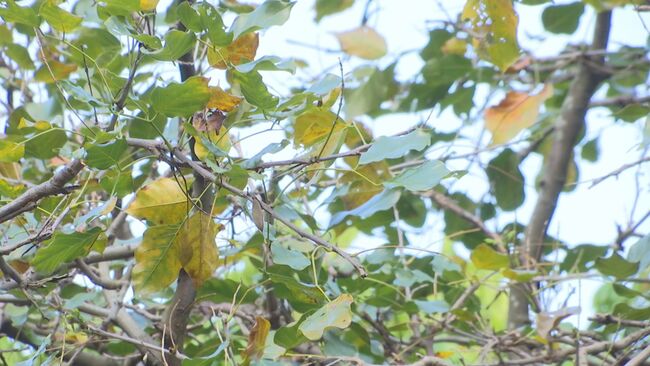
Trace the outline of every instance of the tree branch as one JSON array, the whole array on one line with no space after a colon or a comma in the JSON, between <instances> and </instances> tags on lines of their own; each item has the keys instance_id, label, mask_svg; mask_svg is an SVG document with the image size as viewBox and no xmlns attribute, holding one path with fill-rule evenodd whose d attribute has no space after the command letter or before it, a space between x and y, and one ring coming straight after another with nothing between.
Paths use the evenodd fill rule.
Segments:
<instances>
[{"instance_id":1,"label":"tree branch","mask_svg":"<svg viewBox=\"0 0 650 366\"><path fill-rule=\"evenodd\" d=\"M83 163L79 160L75 159L70 162L61 170L54 174L54 176L47 181L40 184L29 189L17 198L0 208L0 223L4 222L16 216L17 211L19 213L25 212L24 207L36 208L36 202L45 197L62 193L68 193L65 184L74 178L84 167Z\"/></svg>"},{"instance_id":2,"label":"tree branch","mask_svg":"<svg viewBox=\"0 0 650 366\"><path fill-rule=\"evenodd\" d=\"M585 124L585 117L592 96L605 76L594 70L593 66L583 61L580 66L561 107L559 118L556 123L552 150L547 157L542 178L540 182L540 192L529 223L526 229L524 243L521 253L521 259L524 264L532 266L541 258L546 232L556 207L559 196L566 182L568 168L573 152L577 137ZM509 325L511 329L520 327L529 323L527 296L524 289L515 289L510 296ZM606 11L598 13L591 50L606 50L611 26L611 11ZM595 64L602 64L605 56L595 56Z\"/></svg>"}]
</instances>

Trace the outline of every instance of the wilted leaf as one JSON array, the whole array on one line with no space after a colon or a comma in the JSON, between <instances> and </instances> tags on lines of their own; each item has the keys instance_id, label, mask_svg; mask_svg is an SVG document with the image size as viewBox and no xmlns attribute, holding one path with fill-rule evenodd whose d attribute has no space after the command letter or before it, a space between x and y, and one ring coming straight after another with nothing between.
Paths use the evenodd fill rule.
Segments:
<instances>
[{"instance_id":1,"label":"wilted leaf","mask_svg":"<svg viewBox=\"0 0 650 366\"><path fill-rule=\"evenodd\" d=\"M242 98L229 94L219 87L210 87L211 96L206 106L207 108L216 109L225 112L229 112L236 108L241 102Z\"/></svg>"},{"instance_id":2,"label":"wilted leaf","mask_svg":"<svg viewBox=\"0 0 650 366\"><path fill-rule=\"evenodd\" d=\"M313 108L302 113L296 118L294 126L294 144L297 146L309 147L325 139L332 129L336 132L342 129L346 126L345 122L339 117L337 122L337 115L328 110Z\"/></svg>"},{"instance_id":3,"label":"wilted leaf","mask_svg":"<svg viewBox=\"0 0 650 366\"><path fill-rule=\"evenodd\" d=\"M151 94L151 105L157 111L169 117L181 117L188 118L194 113L204 108L210 99L212 93L208 85L208 79L201 77L192 77L181 83L171 83L165 87L156 87Z\"/></svg>"},{"instance_id":4,"label":"wilted leaf","mask_svg":"<svg viewBox=\"0 0 650 366\"><path fill-rule=\"evenodd\" d=\"M259 359L263 356L267 338L270 330L270 322L263 317L257 316L256 321L248 336L248 344L244 352L245 356L244 365L249 365L251 359L255 360Z\"/></svg>"},{"instance_id":5,"label":"wilted leaf","mask_svg":"<svg viewBox=\"0 0 650 366\"><path fill-rule=\"evenodd\" d=\"M462 12L462 19L470 21L472 26L472 32L474 36L474 43L478 53L491 62L504 72L519 58L519 48L517 42L517 33L518 17L514 10L512 2L503 0L496 1L490 0L468 0Z\"/></svg>"},{"instance_id":6,"label":"wilted leaf","mask_svg":"<svg viewBox=\"0 0 650 366\"><path fill-rule=\"evenodd\" d=\"M292 8L295 2L276 0L267 0L250 13L239 15L235 20L231 28L235 39L239 38L240 35L276 25L284 24L288 19Z\"/></svg>"},{"instance_id":7,"label":"wilted leaf","mask_svg":"<svg viewBox=\"0 0 650 366\"><path fill-rule=\"evenodd\" d=\"M196 287L200 287L204 281L211 277L218 265L218 250L215 241L216 236L221 226L215 224L210 216L201 212L197 212L182 224L179 232L177 238L181 265L192 279Z\"/></svg>"},{"instance_id":8,"label":"wilted leaf","mask_svg":"<svg viewBox=\"0 0 650 366\"><path fill-rule=\"evenodd\" d=\"M229 66L236 65L252 61L254 60L259 43L259 37L258 33L248 33L236 39L236 40L226 47L217 48L211 47L208 50L208 61L212 67L219 69L226 70Z\"/></svg>"},{"instance_id":9,"label":"wilted leaf","mask_svg":"<svg viewBox=\"0 0 650 366\"><path fill-rule=\"evenodd\" d=\"M173 224L171 225L158 225L149 227L144 233L142 241L135 251L135 264L132 274L133 282L137 291L142 294L152 293L164 289L177 279L181 266L178 241L176 240L181 230L181 224Z\"/></svg>"},{"instance_id":10,"label":"wilted leaf","mask_svg":"<svg viewBox=\"0 0 650 366\"><path fill-rule=\"evenodd\" d=\"M336 37L338 38L342 51L348 54L365 59L372 60L380 58L387 54L387 47L385 39L372 28L364 25L358 28L344 32L336 33Z\"/></svg>"},{"instance_id":11,"label":"wilted leaf","mask_svg":"<svg viewBox=\"0 0 650 366\"><path fill-rule=\"evenodd\" d=\"M305 319L299 327L304 336L313 341L320 339L327 328L334 327L342 329L347 328L350 324L352 319L351 306L353 299L351 295L347 294L341 294L338 298L327 304Z\"/></svg>"},{"instance_id":12,"label":"wilted leaf","mask_svg":"<svg viewBox=\"0 0 650 366\"><path fill-rule=\"evenodd\" d=\"M542 90L537 95L530 95L526 93L516 92L509 92L503 100L496 106L488 108L484 115L486 128L492 133L492 144L502 144L508 142L513 138L521 131L533 125L537 120L540 107L546 99L553 95L553 86L547 83Z\"/></svg>"},{"instance_id":13,"label":"wilted leaf","mask_svg":"<svg viewBox=\"0 0 650 366\"><path fill-rule=\"evenodd\" d=\"M46 83L52 83L56 81L65 79L73 72L77 69L77 65L73 64L67 64L51 59L46 62L48 63L40 67L36 72L34 76L35 80Z\"/></svg>"},{"instance_id":14,"label":"wilted leaf","mask_svg":"<svg viewBox=\"0 0 650 366\"><path fill-rule=\"evenodd\" d=\"M56 233L46 246L40 248L32 262L32 266L38 271L42 273L49 274L61 265L88 254L92 250L98 252L102 252L106 244L106 239L101 228L95 227L85 232L74 232L70 234L65 234L60 232Z\"/></svg>"},{"instance_id":15,"label":"wilted leaf","mask_svg":"<svg viewBox=\"0 0 650 366\"><path fill-rule=\"evenodd\" d=\"M506 254L502 254L493 249L487 244L480 244L473 250L470 256L472 262L478 269L493 270L498 270L509 266L509 259Z\"/></svg>"},{"instance_id":16,"label":"wilted leaf","mask_svg":"<svg viewBox=\"0 0 650 366\"><path fill-rule=\"evenodd\" d=\"M364 165L357 167L355 170L344 173L338 181L343 184L349 184L348 192L341 199L346 210L351 210L363 204L369 200L374 196L384 191L384 186L382 183L392 178L387 162L382 161Z\"/></svg>"},{"instance_id":17,"label":"wilted leaf","mask_svg":"<svg viewBox=\"0 0 650 366\"><path fill-rule=\"evenodd\" d=\"M429 145L431 140L431 135L421 129L418 129L408 134L401 136L383 136L376 139L368 150L362 154L359 160L359 164L366 164L387 159L392 159L402 157L412 150L421 151Z\"/></svg>"},{"instance_id":18,"label":"wilted leaf","mask_svg":"<svg viewBox=\"0 0 650 366\"><path fill-rule=\"evenodd\" d=\"M187 199L186 194L175 179L171 178L161 178L143 187L137 192L134 200L125 211L129 214L139 219L145 219L155 224L176 224L181 222L187 215L187 211L191 206Z\"/></svg>"},{"instance_id":19,"label":"wilted leaf","mask_svg":"<svg viewBox=\"0 0 650 366\"><path fill-rule=\"evenodd\" d=\"M390 181L385 183L388 186L400 186L412 191L423 191L428 190L436 186L444 178L450 173L445 164L437 160L433 160L431 161L427 161L417 167L404 170L402 173Z\"/></svg>"}]
</instances>

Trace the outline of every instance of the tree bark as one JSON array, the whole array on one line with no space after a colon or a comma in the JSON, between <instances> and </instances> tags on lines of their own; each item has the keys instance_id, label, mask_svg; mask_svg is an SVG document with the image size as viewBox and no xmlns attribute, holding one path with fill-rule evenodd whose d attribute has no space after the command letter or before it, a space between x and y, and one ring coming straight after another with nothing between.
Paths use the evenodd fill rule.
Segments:
<instances>
[{"instance_id":1,"label":"tree bark","mask_svg":"<svg viewBox=\"0 0 650 366\"><path fill-rule=\"evenodd\" d=\"M603 57L593 59L585 59L579 64L576 76L571 84L560 111L560 115L556 123L552 150L546 158L543 175L539 187L539 195L526 231L523 245L520 249L521 262L531 269L542 257L547 229L555 210L561 192L566 182L568 168L572 157L577 137L585 125L585 116L588 109L590 100L600 84L607 76L597 70L593 65L602 65ZM508 325L511 330L529 324L528 306L530 293L523 285L515 285L511 287ZM611 10L598 13L591 50L606 50L611 26Z\"/></svg>"}]
</instances>

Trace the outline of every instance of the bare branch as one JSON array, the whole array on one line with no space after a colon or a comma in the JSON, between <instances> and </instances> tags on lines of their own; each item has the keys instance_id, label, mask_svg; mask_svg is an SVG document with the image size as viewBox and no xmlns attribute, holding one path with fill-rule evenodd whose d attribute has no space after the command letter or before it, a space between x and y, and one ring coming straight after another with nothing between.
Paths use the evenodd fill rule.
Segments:
<instances>
[{"instance_id":1,"label":"bare branch","mask_svg":"<svg viewBox=\"0 0 650 366\"><path fill-rule=\"evenodd\" d=\"M67 193L70 191L64 185L74 178L84 167L83 163L79 160L75 159L70 162L61 170L54 174L54 176L47 181L40 184L29 189L17 198L0 208L0 223L4 222L16 216L15 212L25 212L24 208L29 206L31 210L36 207L36 203L41 199L45 197L62 193Z\"/></svg>"}]
</instances>

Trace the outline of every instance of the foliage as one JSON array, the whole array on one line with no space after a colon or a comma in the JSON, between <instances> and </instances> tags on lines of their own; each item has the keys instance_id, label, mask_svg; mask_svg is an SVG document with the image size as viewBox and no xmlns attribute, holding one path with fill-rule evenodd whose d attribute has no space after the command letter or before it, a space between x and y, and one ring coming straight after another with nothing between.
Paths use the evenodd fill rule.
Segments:
<instances>
[{"instance_id":1,"label":"foliage","mask_svg":"<svg viewBox=\"0 0 650 366\"><path fill-rule=\"evenodd\" d=\"M428 43L405 54L396 54L373 19L382 15L380 1L315 0L312 11L319 25L360 10L361 24L340 23L330 36L340 59L327 67L314 66L274 45L275 55L259 54L270 32L281 32L299 4L285 0L267 0L254 4L235 2L131 0L7 1L0 4L0 80L5 97L0 148L0 269L2 273L0 361L17 365L157 365L406 364L430 365L591 364L645 364L650 326L649 253L647 177L640 174L650 146L647 48L608 42L611 24L613 12L648 11L644 1L588 1L557 4L546 0L468 0L443 22L429 22ZM639 172L627 190L637 190L622 227L601 242L576 244L553 230L555 207L569 196L634 170ZM624 141L639 160L621 162L610 174L583 179L585 168L600 161L610 147L591 131L633 125L640 141ZM528 27L519 15L533 11L545 29L544 39L577 34L583 24L596 29L589 45L571 45L552 56L539 56L521 40ZM592 300L597 311L586 324L574 321L590 307L572 307L584 277L603 285ZM396 134L385 134L378 121L403 121ZM580 209L582 221L599 214L591 207ZM402 75L404 66L420 65L409 78Z\"/></svg>"}]
</instances>

